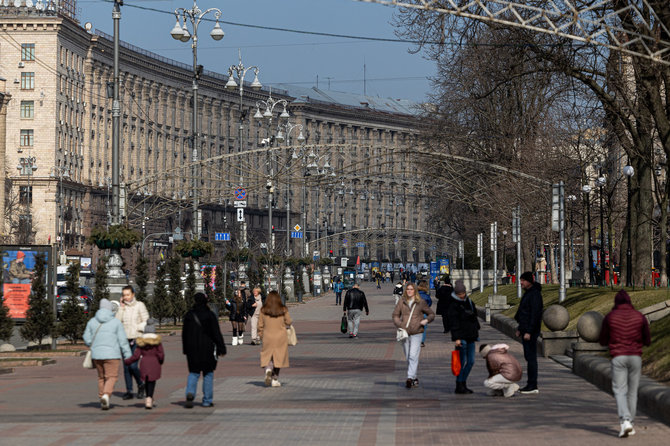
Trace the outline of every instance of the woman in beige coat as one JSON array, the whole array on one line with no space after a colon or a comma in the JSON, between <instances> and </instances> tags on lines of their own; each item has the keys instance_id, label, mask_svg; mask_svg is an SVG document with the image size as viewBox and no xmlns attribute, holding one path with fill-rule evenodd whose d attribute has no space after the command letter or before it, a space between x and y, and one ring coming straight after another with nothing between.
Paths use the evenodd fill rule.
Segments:
<instances>
[{"instance_id":1,"label":"woman in beige coat","mask_svg":"<svg viewBox=\"0 0 670 446\"><path fill-rule=\"evenodd\" d=\"M280 387L281 383L277 380L281 368L289 367L287 328L293 323L287 309L281 301L280 294L273 290L267 296L266 301L261 310L258 325L258 335L262 340L262 348L260 357L261 367L265 368L265 386Z\"/></svg>"},{"instance_id":2,"label":"woman in beige coat","mask_svg":"<svg viewBox=\"0 0 670 446\"><path fill-rule=\"evenodd\" d=\"M426 325L434 320L435 315L425 300L421 298L414 283L409 282L406 286L402 298L398 303L395 308L392 315L393 321L396 327L405 329L409 335L403 342L404 351L408 364L406 387L410 388L418 386L417 372L421 347L422 336Z\"/></svg>"}]
</instances>

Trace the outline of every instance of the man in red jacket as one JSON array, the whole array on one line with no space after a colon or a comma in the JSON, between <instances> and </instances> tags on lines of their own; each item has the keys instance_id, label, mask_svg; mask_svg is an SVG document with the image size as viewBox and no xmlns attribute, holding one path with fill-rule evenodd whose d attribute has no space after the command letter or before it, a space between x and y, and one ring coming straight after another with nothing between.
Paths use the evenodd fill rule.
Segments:
<instances>
[{"instance_id":1,"label":"man in red jacket","mask_svg":"<svg viewBox=\"0 0 670 446\"><path fill-rule=\"evenodd\" d=\"M614 308L605 318L602 325L600 337L600 344L609 347L612 358L612 388L616 400L620 425L619 437L626 437L635 434L633 423L636 411L638 387L641 374L641 358L643 346L649 346L651 342L648 320L632 306L630 297L623 289L616 294Z\"/></svg>"}]
</instances>

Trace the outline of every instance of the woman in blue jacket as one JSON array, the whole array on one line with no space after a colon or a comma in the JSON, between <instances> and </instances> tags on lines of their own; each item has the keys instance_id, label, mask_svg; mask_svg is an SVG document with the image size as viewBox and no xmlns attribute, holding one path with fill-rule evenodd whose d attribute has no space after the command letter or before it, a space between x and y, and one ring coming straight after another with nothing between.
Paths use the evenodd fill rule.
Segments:
<instances>
[{"instance_id":1,"label":"woman in blue jacket","mask_svg":"<svg viewBox=\"0 0 670 446\"><path fill-rule=\"evenodd\" d=\"M121 356L126 359L131 357L131 352L124 328L120 320L115 318L112 303L106 299L100 299L100 308L96 313L95 317L88 322L83 335L84 343L91 348L91 356L98 373L98 393L102 410L108 410L110 406L110 397L118 377L119 366L121 361Z\"/></svg>"},{"instance_id":2,"label":"woman in blue jacket","mask_svg":"<svg viewBox=\"0 0 670 446\"><path fill-rule=\"evenodd\" d=\"M429 309L432 305L432 300L429 293L429 285L427 281L421 281L418 285L419 294L422 299L426 302ZM425 343L427 332L427 325L425 325L422 337L421 347L425 347Z\"/></svg>"}]
</instances>

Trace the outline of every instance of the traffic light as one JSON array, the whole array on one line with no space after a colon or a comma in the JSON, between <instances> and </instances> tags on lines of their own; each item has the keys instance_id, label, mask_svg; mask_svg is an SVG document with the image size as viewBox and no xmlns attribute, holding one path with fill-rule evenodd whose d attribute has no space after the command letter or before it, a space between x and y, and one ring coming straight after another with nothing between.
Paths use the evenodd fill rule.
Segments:
<instances>
[{"instance_id":1,"label":"traffic light","mask_svg":"<svg viewBox=\"0 0 670 446\"><path fill-rule=\"evenodd\" d=\"M329 252L331 257L333 256L333 251L332 248Z\"/></svg>"}]
</instances>

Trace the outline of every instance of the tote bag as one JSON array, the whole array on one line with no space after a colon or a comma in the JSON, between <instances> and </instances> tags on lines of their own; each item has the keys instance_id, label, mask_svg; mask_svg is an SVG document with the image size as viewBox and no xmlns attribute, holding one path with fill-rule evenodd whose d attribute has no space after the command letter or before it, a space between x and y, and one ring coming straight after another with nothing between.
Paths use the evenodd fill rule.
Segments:
<instances>
[{"instance_id":1,"label":"tote bag","mask_svg":"<svg viewBox=\"0 0 670 446\"><path fill-rule=\"evenodd\" d=\"M340 330L343 334L347 332L348 328L348 323L347 316L345 315L343 315L341 319L341 325Z\"/></svg>"},{"instance_id":2,"label":"tote bag","mask_svg":"<svg viewBox=\"0 0 670 446\"><path fill-rule=\"evenodd\" d=\"M453 375L456 376L460 375L461 369L461 365L460 352L457 348L451 352L451 367Z\"/></svg>"},{"instance_id":3,"label":"tote bag","mask_svg":"<svg viewBox=\"0 0 670 446\"><path fill-rule=\"evenodd\" d=\"M90 351L90 347L86 354L82 365L84 369L94 369L95 367L93 363L91 349ZM102 325L102 323L100 323L92 339L91 343L91 347L93 346L95 339L96 336Z\"/></svg>"},{"instance_id":4,"label":"tote bag","mask_svg":"<svg viewBox=\"0 0 670 446\"><path fill-rule=\"evenodd\" d=\"M295 329L292 325L287 328L288 346L293 346L297 345L297 338Z\"/></svg>"}]
</instances>

